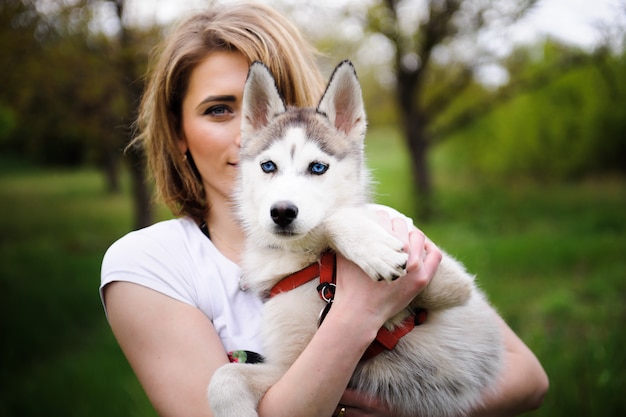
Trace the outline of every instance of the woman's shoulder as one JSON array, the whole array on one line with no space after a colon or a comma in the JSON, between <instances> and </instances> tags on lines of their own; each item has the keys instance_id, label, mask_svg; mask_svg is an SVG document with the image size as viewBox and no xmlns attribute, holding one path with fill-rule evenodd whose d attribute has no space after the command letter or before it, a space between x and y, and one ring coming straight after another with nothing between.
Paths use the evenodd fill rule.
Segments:
<instances>
[{"instance_id":1,"label":"woman's shoulder","mask_svg":"<svg viewBox=\"0 0 626 417\"><path fill-rule=\"evenodd\" d=\"M194 221L187 217L181 217L158 222L146 227L132 231L127 234L118 240L131 239L135 238L137 239L146 238L167 240L167 238L177 236L182 238L182 233L187 232L192 226L196 228L198 227Z\"/></svg>"},{"instance_id":2,"label":"woman's shoulder","mask_svg":"<svg viewBox=\"0 0 626 417\"><path fill-rule=\"evenodd\" d=\"M174 250L181 247L181 245L194 239L195 235L192 226L196 227L194 221L188 218L175 218L177 219L165 220L146 227L128 233L117 240L108 249L107 254L121 251L125 253L129 252L152 251L162 248L164 250Z\"/></svg>"},{"instance_id":3,"label":"woman's shoulder","mask_svg":"<svg viewBox=\"0 0 626 417\"><path fill-rule=\"evenodd\" d=\"M187 217L159 222L150 226L129 233L114 242L105 253L101 267L101 288L114 281L124 281L143 285L185 302L195 305L199 304L197 288L203 277L200 265L211 267L211 252L206 250L206 239L194 221Z\"/></svg>"},{"instance_id":4,"label":"woman's shoulder","mask_svg":"<svg viewBox=\"0 0 626 417\"><path fill-rule=\"evenodd\" d=\"M117 277L122 274L137 273L156 273L168 275L189 271L180 271L180 269L188 269L194 264L193 260L198 256L198 247L202 245L204 236L194 221L188 218L179 218L159 222L147 227L130 232L117 240L110 246L104 255L102 265L102 276L111 275Z\"/></svg>"}]
</instances>

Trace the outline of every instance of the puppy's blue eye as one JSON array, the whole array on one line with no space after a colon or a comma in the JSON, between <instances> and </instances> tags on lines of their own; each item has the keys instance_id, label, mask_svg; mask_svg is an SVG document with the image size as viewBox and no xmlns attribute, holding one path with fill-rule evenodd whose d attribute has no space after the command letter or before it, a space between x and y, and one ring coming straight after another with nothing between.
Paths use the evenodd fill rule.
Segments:
<instances>
[{"instance_id":1,"label":"puppy's blue eye","mask_svg":"<svg viewBox=\"0 0 626 417\"><path fill-rule=\"evenodd\" d=\"M277 168L274 162L272 161L267 161L262 163L261 164L261 169L266 173L270 173L275 172Z\"/></svg>"},{"instance_id":2,"label":"puppy's blue eye","mask_svg":"<svg viewBox=\"0 0 626 417\"><path fill-rule=\"evenodd\" d=\"M312 174L317 175L321 175L325 173L328 169L328 165L325 164L320 162L312 162L309 166L309 172Z\"/></svg>"}]
</instances>

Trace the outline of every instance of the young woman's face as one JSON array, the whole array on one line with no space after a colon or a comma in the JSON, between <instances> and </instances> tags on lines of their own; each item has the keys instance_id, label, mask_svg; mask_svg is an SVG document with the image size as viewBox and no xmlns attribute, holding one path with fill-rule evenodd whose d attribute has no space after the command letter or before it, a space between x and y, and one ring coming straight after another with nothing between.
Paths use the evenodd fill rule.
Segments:
<instances>
[{"instance_id":1,"label":"young woman's face","mask_svg":"<svg viewBox=\"0 0 626 417\"><path fill-rule=\"evenodd\" d=\"M231 193L236 174L240 141L240 128L242 97L249 64L241 53L219 51L209 54L192 72L189 80L188 89L182 103L182 136L179 143L179 148L183 154L188 150L191 154L201 176L208 200L210 205L223 198L228 199Z\"/></svg>"}]
</instances>

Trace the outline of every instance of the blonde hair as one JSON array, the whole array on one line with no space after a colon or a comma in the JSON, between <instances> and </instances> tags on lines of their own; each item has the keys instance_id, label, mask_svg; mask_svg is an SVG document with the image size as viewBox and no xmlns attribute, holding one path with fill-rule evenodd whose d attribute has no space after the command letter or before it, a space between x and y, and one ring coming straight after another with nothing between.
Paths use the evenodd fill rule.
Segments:
<instances>
[{"instance_id":1,"label":"blonde hair","mask_svg":"<svg viewBox=\"0 0 626 417\"><path fill-rule=\"evenodd\" d=\"M200 176L191 159L185 160L177 145L181 132L181 109L190 76L195 67L214 51L236 51L244 55L249 62L261 61L270 68L276 79L277 85L287 104L297 106L314 106L322 93L324 84L315 60L316 52L288 20L269 7L254 2L213 6L207 10L196 14L181 23L164 41L157 51L143 96L135 126L138 133L130 145L143 145L149 169L155 181L157 197L166 203L176 216L184 215L199 219L203 218L209 210Z\"/></svg>"}]
</instances>

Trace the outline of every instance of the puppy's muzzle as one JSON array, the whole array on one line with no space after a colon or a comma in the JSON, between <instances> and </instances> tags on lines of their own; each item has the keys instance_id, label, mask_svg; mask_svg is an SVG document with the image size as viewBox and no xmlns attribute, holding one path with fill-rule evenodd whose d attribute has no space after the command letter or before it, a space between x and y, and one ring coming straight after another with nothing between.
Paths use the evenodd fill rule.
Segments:
<instances>
[{"instance_id":1,"label":"puppy's muzzle","mask_svg":"<svg viewBox=\"0 0 626 417\"><path fill-rule=\"evenodd\" d=\"M296 205L289 201L280 201L273 204L270 209L270 215L274 223L280 227L285 228L291 224L297 217L298 213L298 209Z\"/></svg>"}]
</instances>

